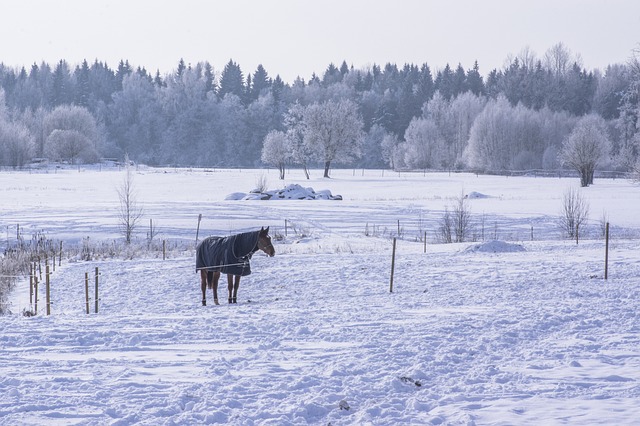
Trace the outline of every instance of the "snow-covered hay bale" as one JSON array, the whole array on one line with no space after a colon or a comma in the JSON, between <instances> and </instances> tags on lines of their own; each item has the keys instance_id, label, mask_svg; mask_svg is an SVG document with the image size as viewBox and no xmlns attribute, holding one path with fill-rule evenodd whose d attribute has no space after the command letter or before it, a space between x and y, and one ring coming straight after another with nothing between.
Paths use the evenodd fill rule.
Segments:
<instances>
[{"instance_id":1,"label":"snow-covered hay bale","mask_svg":"<svg viewBox=\"0 0 640 426\"><path fill-rule=\"evenodd\" d=\"M494 240L468 247L465 251L468 252L500 253L522 252L527 250L521 245L512 243L508 243L503 241Z\"/></svg>"},{"instance_id":2,"label":"snow-covered hay bale","mask_svg":"<svg viewBox=\"0 0 640 426\"><path fill-rule=\"evenodd\" d=\"M342 200L342 195L332 195L329 190L321 190L316 192L312 187L305 188L298 184L291 184L282 189L267 191L261 193L253 191L249 194L241 193L236 193L230 194L224 199L229 200Z\"/></svg>"},{"instance_id":3,"label":"snow-covered hay bale","mask_svg":"<svg viewBox=\"0 0 640 426\"><path fill-rule=\"evenodd\" d=\"M247 194L242 192L233 192L235 193L228 194L225 198L225 200L242 200L245 196L246 198Z\"/></svg>"}]
</instances>

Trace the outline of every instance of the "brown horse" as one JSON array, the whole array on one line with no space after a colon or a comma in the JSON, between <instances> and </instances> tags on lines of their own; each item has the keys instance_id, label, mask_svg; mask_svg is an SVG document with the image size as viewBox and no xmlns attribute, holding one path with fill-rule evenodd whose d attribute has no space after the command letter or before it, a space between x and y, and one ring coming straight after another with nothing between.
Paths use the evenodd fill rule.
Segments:
<instances>
[{"instance_id":1,"label":"brown horse","mask_svg":"<svg viewBox=\"0 0 640 426\"><path fill-rule=\"evenodd\" d=\"M220 273L227 274L229 298L229 303L237 303L237 295L241 277L251 274L250 259L255 252L260 250L271 256L275 256L275 250L268 233L269 227L256 231L243 233L225 237L208 237L199 244L196 251L196 271L200 271L202 298L202 305L206 306L206 288L213 288L214 304L219 305L217 292Z\"/></svg>"}]
</instances>

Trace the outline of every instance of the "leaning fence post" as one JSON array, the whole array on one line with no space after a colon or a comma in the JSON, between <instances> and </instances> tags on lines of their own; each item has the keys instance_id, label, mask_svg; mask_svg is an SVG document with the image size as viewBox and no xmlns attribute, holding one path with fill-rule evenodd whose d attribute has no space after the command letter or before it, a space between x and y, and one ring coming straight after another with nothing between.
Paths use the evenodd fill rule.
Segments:
<instances>
[{"instance_id":1,"label":"leaning fence post","mask_svg":"<svg viewBox=\"0 0 640 426\"><path fill-rule=\"evenodd\" d=\"M395 263L396 243L396 239L394 236L393 240L392 259L391 267L390 282L390 293L394 292L393 291L393 283L394 273Z\"/></svg>"},{"instance_id":2,"label":"leaning fence post","mask_svg":"<svg viewBox=\"0 0 640 426\"><path fill-rule=\"evenodd\" d=\"M46 314L50 316L50 275L49 266L47 263L46 268L46 279L45 283L46 293Z\"/></svg>"},{"instance_id":3,"label":"leaning fence post","mask_svg":"<svg viewBox=\"0 0 640 426\"><path fill-rule=\"evenodd\" d=\"M63 243L64 242L60 241L60 246L59 257L59 261L58 266L61 266L61 261L63 249Z\"/></svg>"},{"instance_id":4,"label":"leaning fence post","mask_svg":"<svg viewBox=\"0 0 640 426\"><path fill-rule=\"evenodd\" d=\"M85 292L86 310L86 314L89 314L90 312L89 299L89 288L88 283L89 281L88 272L85 272Z\"/></svg>"},{"instance_id":5,"label":"leaning fence post","mask_svg":"<svg viewBox=\"0 0 640 426\"><path fill-rule=\"evenodd\" d=\"M609 244L609 222L606 223L605 232L605 266L604 279L607 280L608 278L608 264Z\"/></svg>"},{"instance_id":6,"label":"leaning fence post","mask_svg":"<svg viewBox=\"0 0 640 426\"><path fill-rule=\"evenodd\" d=\"M98 267L95 267L95 313L98 313L98 297L99 271Z\"/></svg>"}]
</instances>

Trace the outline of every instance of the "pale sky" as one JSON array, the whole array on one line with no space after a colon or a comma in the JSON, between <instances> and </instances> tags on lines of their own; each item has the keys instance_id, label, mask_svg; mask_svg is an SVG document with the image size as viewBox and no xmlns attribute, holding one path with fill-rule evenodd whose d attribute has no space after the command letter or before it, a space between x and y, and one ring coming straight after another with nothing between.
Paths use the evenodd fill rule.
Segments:
<instances>
[{"instance_id":1,"label":"pale sky","mask_svg":"<svg viewBox=\"0 0 640 426\"><path fill-rule=\"evenodd\" d=\"M330 62L338 66L344 61L358 69L390 62L399 65L428 63L434 73L449 63L454 69L460 62L466 71L478 60L481 74L485 75L494 68L504 68L507 58L518 55L526 46L540 58L551 47L560 42L582 59L582 65L588 69L605 69L607 65L626 62L640 45L640 0L242 0L215 1L183 0L171 2L136 0L0 0L0 61L8 66L29 66L45 61L53 65L63 58L73 67L86 59L91 64L96 58L114 68L122 58L136 67L141 65L153 74L158 70L163 74L173 71L182 57L188 65L208 60L219 74L230 59L239 64L245 76L262 63L271 78L279 74L284 81L290 83L298 76L308 80L313 71L321 77Z\"/></svg>"}]
</instances>

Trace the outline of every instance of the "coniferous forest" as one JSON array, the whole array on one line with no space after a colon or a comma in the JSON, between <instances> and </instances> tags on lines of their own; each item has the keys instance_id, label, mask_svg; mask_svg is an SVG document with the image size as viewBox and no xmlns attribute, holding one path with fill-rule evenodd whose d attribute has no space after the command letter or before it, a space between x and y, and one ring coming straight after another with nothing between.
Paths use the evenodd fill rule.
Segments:
<instances>
[{"instance_id":1,"label":"coniferous forest","mask_svg":"<svg viewBox=\"0 0 640 426\"><path fill-rule=\"evenodd\" d=\"M222 70L216 70L208 63L187 64L181 59L171 74L152 73L123 59L115 68L98 60L71 65L64 60L54 64L42 63L15 69L0 63L0 166L18 168L43 159L77 164L97 162L104 158L123 159L126 154L133 161L153 165L217 167L280 167L282 177L286 167L324 166L326 176L332 166L377 168L493 171L542 169L549 170L572 167L571 146L589 139L596 168L627 171L636 167L640 142L640 54L630 51L630 59L602 70L587 70L567 47L560 42L539 57L527 50L507 60L504 69L494 69L483 75L479 61L466 68L461 63L435 70L426 63L374 65L366 69L356 69L345 60L340 65L330 64L320 73L287 83L261 66L248 72L231 59Z\"/></svg>"}]
</instances>

